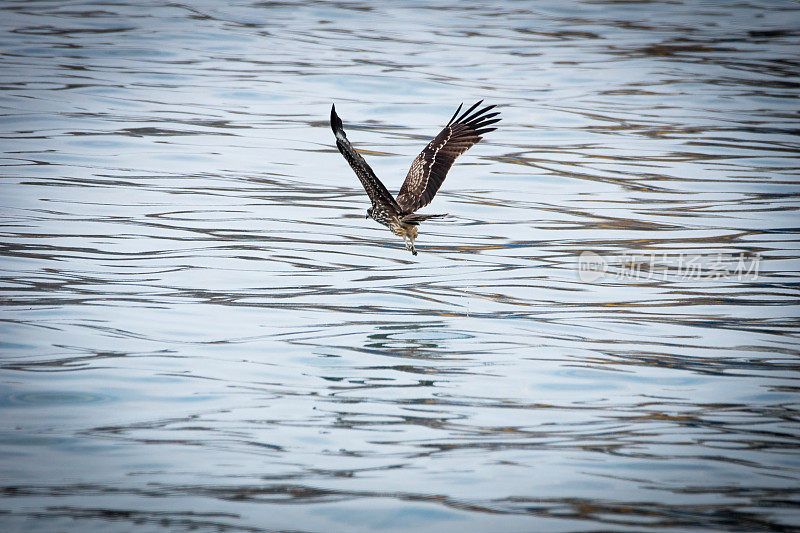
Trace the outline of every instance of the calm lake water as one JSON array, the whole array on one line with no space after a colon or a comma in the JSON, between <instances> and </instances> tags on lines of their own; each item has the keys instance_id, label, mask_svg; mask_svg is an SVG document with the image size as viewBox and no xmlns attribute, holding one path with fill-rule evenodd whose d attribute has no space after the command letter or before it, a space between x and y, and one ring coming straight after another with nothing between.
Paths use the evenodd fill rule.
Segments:
<instances>
[{"instance_id":1,"label":"calm lake water","mask_svg":"<svg viewBox=\"0 0 800 533\"><path fill-rule=\"evenodd\" d=\"M0 314L0 527L4 531L437 531L788 531L800 526L799 322L800 242L800 4L793 1L567 1L468 3L446 2L108 2L0 2L2 307ZM369 200L335 146L327 117L334 101L351 139L394 193L413 159L462 101L498 104L504 121L457 162L433 204L421 212L451 215L422 225L415 258L391 232L364 217Z\"/></svg>"}]
</instances>

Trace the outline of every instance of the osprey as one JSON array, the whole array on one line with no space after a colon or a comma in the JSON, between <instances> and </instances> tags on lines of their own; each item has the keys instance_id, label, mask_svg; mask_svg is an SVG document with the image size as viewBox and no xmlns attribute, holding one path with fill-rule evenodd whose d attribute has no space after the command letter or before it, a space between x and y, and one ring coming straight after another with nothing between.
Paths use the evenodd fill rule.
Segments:
<instances>
[{"instance_id":1,"label":"osprey","mask_svg":"<svg viewBox=\"0 0 800 533\"><path fill-rule=\"evenodd\" d=\"M395 234L402 237L408 250L417 255L414 245L418 224L426 219L447 216L443 214L426 215L414 214L417 210L429 204L440 187L456 158L482 139L482 135L497 129L489 126L500 121L499 112L489 113L495 106L491 105L475 111L482 104L481 100L459 115L463 104L460 105L448 123L414 160L396 199L392 196L360 154L355 150L346 137L341 120L332 105L330 123L336 138L337 147L355 172L371 200L373 206L367 210L366 218L371 218L388 227Z\"/></svg>"}]
</instances>

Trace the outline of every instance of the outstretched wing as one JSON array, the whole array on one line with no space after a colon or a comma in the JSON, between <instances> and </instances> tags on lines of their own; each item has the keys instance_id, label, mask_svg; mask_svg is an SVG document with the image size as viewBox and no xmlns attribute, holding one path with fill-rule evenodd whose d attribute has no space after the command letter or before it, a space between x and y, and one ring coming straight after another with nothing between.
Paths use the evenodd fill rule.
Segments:
<instances>
[{"instance_id":1,"label":"outstretched wing","mask_svg":"<svg viewBox=\"0 0 800 533\"><path fill-rule=\"evenodd\" d=\"M359 153L354 149L348 140L343 129L343 125L341 120L335 111L335 106L332 105L330 123L336 138L337 147L355 172L371 200L374 206L384 206L399 213L400 209L394 198L391 194L376 176L374 172Z\"/></svg>"},{"instance_id":2,"label":"outstretched wing","mask_svg":"<svg viewBox=\"0 0 800 533\"><path fill-rule=\"evenodd\" d=\"M488 126L499 121L498 112L488 113L495 105L487 106L477 111L473 111L483 102L479 101L459 116L463 104L459 106L455 113L443 130L429 143L413 162L397 197L397 201L403 213L411 213L429 204L445 179L447 173L457 157L481 140L482 135L496 129Z\"/></svg>"}]
</instances>

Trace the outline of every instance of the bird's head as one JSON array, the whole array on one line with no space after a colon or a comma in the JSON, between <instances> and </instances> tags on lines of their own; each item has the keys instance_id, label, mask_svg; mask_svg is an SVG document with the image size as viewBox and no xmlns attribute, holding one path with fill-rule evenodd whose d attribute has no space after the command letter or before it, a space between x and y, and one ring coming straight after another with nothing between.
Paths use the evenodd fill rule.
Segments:
<instances>
[{"instance_id":1,"label":"bird's head","mask_svg":"<svg viewBox=\"0 0 800 533\"><path fill-rule=\"evenodd\" d=\"M372 216L372 208L368 208L366 212L366 214L365 218L371 218Z\"/></svg>"}]
</instances>

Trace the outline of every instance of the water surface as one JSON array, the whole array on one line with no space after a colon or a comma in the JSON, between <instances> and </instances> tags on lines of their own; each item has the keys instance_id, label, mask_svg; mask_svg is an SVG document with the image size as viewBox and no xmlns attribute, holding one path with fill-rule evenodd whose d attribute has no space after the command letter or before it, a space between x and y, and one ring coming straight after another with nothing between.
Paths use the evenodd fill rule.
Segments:
<instances>
[{"instance_id":1,"label":"water surface","mask_svg":"<svg viewBox=\"0 0 800 533\"><path fill-rule=\"evenodd\" d=\"M426 2L136 3L4 1L0 6L1 139L0 522L6 531L465 531L786 531L800 526L798 312L800 8L796 2ZM416 258L389 231L364 217L368 199L335 147L327 119L333 101L351 138L392 192L398 190L410 162L459 105L481 99L500 106L501 127L459 159L428 212L451 215L422 225Z\"/></svg>"}]
</instances>

